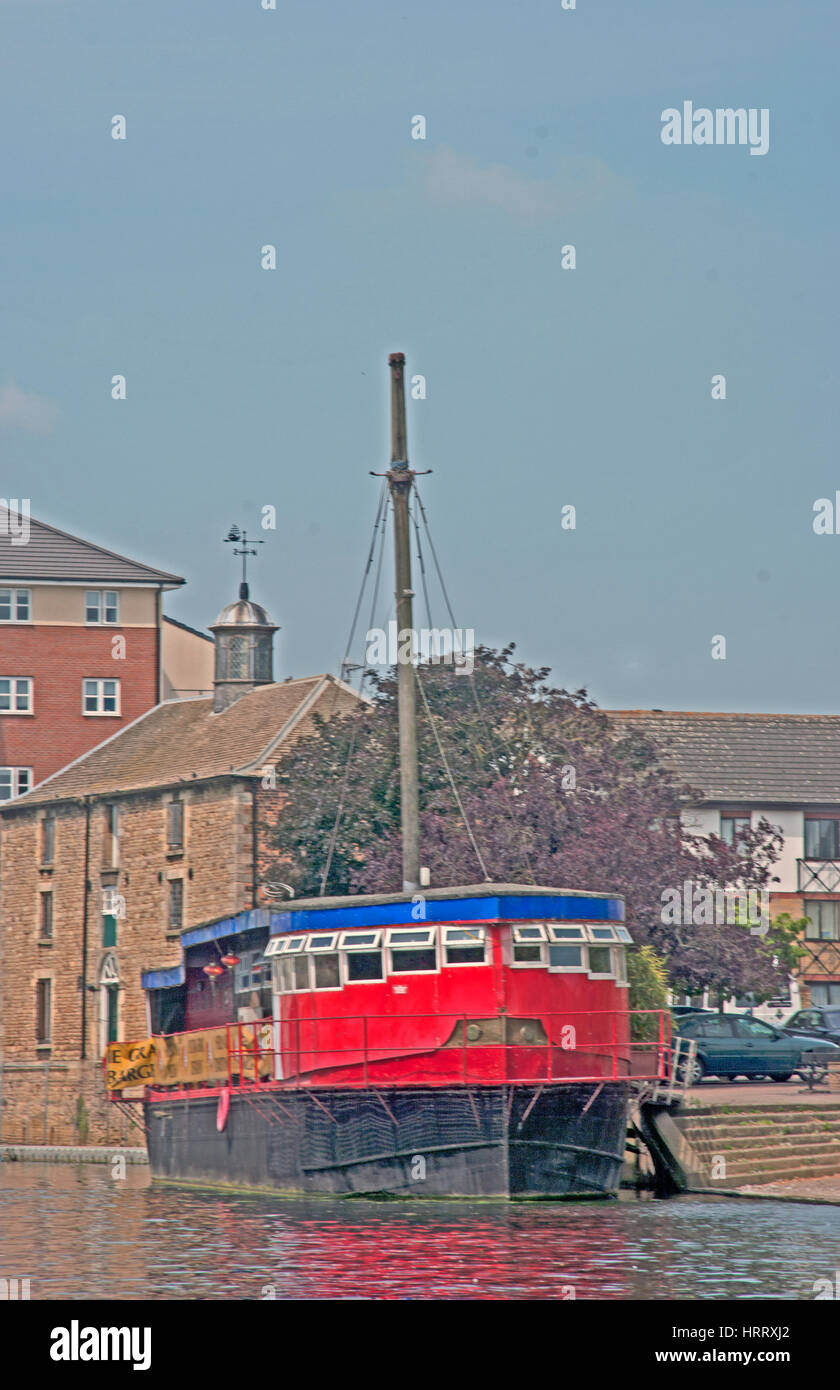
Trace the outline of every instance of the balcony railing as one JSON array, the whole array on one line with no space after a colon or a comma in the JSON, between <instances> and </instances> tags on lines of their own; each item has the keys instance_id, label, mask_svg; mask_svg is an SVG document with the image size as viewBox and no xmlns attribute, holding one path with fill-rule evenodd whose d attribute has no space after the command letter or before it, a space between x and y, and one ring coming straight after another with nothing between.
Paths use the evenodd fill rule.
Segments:
<instances>
[{"instance_id":1,"label":"balcony railing","mask_svg":"<svg viewBox=\"0 0 840 1390\"><path fill-rule=\"evenodd\" d=\"M840 860L815 860L797 859L797 891L812 893L840 893Z\"/></svg>"}]
</instances>

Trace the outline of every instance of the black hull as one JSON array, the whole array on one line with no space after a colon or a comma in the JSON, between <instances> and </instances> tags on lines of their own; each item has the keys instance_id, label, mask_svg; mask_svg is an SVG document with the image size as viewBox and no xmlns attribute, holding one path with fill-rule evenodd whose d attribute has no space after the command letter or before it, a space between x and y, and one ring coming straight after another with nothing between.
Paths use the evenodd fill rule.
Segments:
<instances>
[{"instance_id":1,"label":"black hull","mask_svg":"<svg viewBox=\"0 0 840 1390\"><path fill-rule=\"evenodd\" d=\"M529 1085L363 1091L328 1089L233 1092L224 1130L217 1131L217 1098L164 1099L146 1104L150 1165L154 1177L191 1183L265 1189L307 1194L540 1198L613 1195L617 1193L625 1148L628 1087L621 1083L608 1083L599 1090L592 1084L544 1087Z\"/></svg>"}]
</instances>

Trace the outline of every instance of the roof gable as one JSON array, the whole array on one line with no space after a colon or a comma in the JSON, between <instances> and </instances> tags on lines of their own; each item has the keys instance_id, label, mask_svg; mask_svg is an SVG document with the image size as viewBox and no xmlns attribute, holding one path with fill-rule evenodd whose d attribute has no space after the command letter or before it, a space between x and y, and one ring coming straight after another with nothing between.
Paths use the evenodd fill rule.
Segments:
<instances>
[{"instance_id":1,"label":"roof gable","mask_svg":"<svg viewBox=\"0 0 840 1390\"><path fill-rule=\"evenodd\" d=\"M137 562L33 518L29 518L29 536L25 543L16 543L10 526L3 524L8 514L5 509L0 509L0 580L46 580L106 583L134 583L161 584L171 587L183 585L184 579Z\"/></svg>"}]
</instances>

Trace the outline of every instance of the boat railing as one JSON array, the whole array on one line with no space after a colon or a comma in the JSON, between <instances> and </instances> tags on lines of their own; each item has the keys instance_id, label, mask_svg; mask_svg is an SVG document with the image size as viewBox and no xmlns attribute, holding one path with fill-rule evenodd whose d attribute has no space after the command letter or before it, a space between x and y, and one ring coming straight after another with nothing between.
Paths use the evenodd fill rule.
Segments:
<instances>
[{"instance_id":1,"label":"boat railing","mask_svg":"<svg viewBox=\"0 0 840 1390\"><path fill-rule=\"evenodd\" d=\"M271 1019L158 1036L139 1044L147 1059L145 1083L152 1090L282 1087L336 1085L341 1087L481 1085L508 1081L564 1084L575 1082L640 1081L668 1083L675 1075L669 1013L659 1010L562 1011L536 1017L479 1017L465 1013ZM120 1090L119 1070L106 1060L106 1088Z\"/></svg>"}]
</instances>

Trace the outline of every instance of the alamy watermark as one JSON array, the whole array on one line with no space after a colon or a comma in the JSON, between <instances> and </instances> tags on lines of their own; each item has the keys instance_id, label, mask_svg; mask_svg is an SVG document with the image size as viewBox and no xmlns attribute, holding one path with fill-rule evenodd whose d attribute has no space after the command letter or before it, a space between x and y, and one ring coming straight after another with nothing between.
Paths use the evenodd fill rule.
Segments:
<instances>
[{"instance_id":1,"label":"alamy watermark","mask_svg":"<svg viewBox=\"0 0 840 1390\"><path fill-rule=\"evenodd\" d=\"M694 108L692 100L685 100L681 111L677 108L665 108L661 114L662 127L660 137L664 145L750 145L750 155L765 155L769 149L769 133L770 115L769 108Z\"/></svg>"},{"instance_id":2,"label":"alamy watermark","mask_svg":"<svg viewBox=\"0 0 840 1390\"><path fill-rule=\"evenodd\" d=\"M30 536L30 498L0 498L0 535L10 537L12 546L28 544Z\"/></svg>"},{"instance_id":3,"label":"alamy watermark","mask_svg":"<svg viewBox=\"0 0 840 1390\"><path fill-rule=\"evenodd\" d=\"M715 888L686 879L680 887L665 888L661 895L662 908L660 918L663 925L734 925L749 926L750 934L763 936L767 934L771 923L770 910L770 892L764 889Z\"/></svg>"},{"instance_id":4,"label":"alamy watermark","mask_svg":"<svg viewBox=\"0 0 840 1390\"><path fill-rule=\"evenodd\" d=\"M366 665L371 666L389 666L422 662L433 662L453 666L456 674L471 674L474 669L475 634L473 629L426 628L416 629L398 629L397 621L391 620L386 631L377 627L366 632Z\"/></svg>"}]
</instances>

